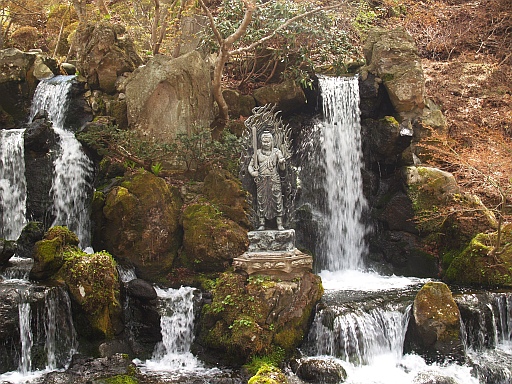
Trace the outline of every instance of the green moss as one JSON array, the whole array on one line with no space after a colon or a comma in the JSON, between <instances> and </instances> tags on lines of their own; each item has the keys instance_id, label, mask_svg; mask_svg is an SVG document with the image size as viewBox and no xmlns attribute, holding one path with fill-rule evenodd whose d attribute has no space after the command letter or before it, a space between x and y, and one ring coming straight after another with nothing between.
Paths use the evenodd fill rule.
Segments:
<instances>
[{"instance_id":1,"label":"green moss","mask_svg":"<svg viewBox=\"0 0 512 384\"><path fill-rule=\"evenodd\" d=\"M266 355L260 356L255 356L251 357L250 362L244 365L244 366L251 375L256 375L262 366L267 365L273 366L277 367L281 365L285 358L286 354L285 350L279 347L274 347L272 352Z\"/></svg>"},{"instance_id":2,"label":"green moss","mask_svg":"<svg viewBox=\"0 0 512 384\"><path fill-rule=\"evenodd\" d=\"M496 243L496 233L486 234L480 233L474 237L466 248L460 253L454 257L443 278L448 282L463 285L493 287L512 287L512 247L499 248L501 251L494 254L492 252ZM512 235L504 231L503 241L502 246L512 241Z\"/></svg>"},{"instance_id":3,"label":"green moss","mask_svg":"<svg viewBox=\"0 0 512 384\"><path fill-rule=\"evenodd\" d=\"M385 116L382 120L386 123L390 125L397 126L399 126L399 122L397 121L395 117L391 116Z\"/></svg>"},{"instance_id":4,"label":"green moss","mask_svg":"<svg viewBox=\"0 0 512 384\"><path fill-rule=\"evenodd\" d=\"M101 384L138 384L139 380L136 378L132 376L128 375L118 375L110 377L101 379L96 383Z\"/></svg>"},{"instance_id":5,"label":"green moss","mask_svg":"<svg viewBox=\"0 0 512 384\"><path fill-rule=\"evenodd\" d=\"M68 245L72 245L76 246L80 243L77 235L65 226L55 226L50 228L45 235L45 239L48 240L56 239L60 239L62 246Z\"/></svg>"},{"instance_id":6,"label":"green moss","mask_svg":"<svg viewBox=\"0 0 512 384\"><path fill-rule=\"evenodd\" d=\"M264 364L260 368L256 374L249 379L248 384L284 384L288 382L283 372L278 368L272 365Z\"/></svg>"}]
</instances>

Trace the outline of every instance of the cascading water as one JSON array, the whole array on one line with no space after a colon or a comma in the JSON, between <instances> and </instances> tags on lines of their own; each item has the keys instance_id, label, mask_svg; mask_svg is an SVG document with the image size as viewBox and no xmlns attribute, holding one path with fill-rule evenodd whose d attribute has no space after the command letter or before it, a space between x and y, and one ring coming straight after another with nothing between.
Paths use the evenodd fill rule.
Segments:
<instances>
[{"instance_id":1,"label":"cascading water","mask_svg":"<svg viewBox=\"0 0 512 384\"><path fill-rule=\"evenodd\" d=\"M52 225L66 225L79 236L81 248L87 248L90 244L90 229L89 212L87 206L92 189L91 183L93 172L93 165L82 149L81 145L72 132L66 130L64 124L69 101L68 95L74 80L75 76L57 76L51 79L41 81L36 88L31 109L31 121L41 112L46 112L59 138L59 153L54 165L54 176L51 191L53 195L53 214L56 216Z\"/></svg>"},{"instance_id":2,"label":"cascading water","mask_svg":"<svg viewBox=\"0 0 512 384\"><path fill-rule=\"evenodd\" d=\"M313 212L321 218L320 243L316 250L319 268L323 270L334 271L353 269L361 269L363 265L362 259L366 252L365 236L367 231L363 221L363 213L367 206L362 190L362 178L361 174L362 164L358 79L354 77L318 77L323 107L323 119L315 124L309 138L303 144L303 151L309 152L303 162L301 178L308 181L303 185L304 194L311 197L310 205ZM313 180L308 176L313 174Z\"/></svg>"},{"instance_id":3,"label":"cascading water","mask_svg":"<svg viewBox=\"0 0 512 384\"><path fill-rule=\"evenodd\" d=\"M23 137L24 129L14 129L12 130L0 130L0 233L0 238L15 240L19 237L23 228L26 223L26 188Z\"/></svg>"},{"instance_id":4,"label":"cascading water","mask_svg":"<svg viewBox=\"0 0 512 384\"><path fill-rule=\"evenodd\" d=\"M182 287L179 289L163 289L156 287L159 301L159 310L161 317L160 323L161 325L162 341L157 344L151 360L146 361L145 365L147 369L159 371L174 371L178 374L184 371L193 371L200 368L201 364L192 354L190 350L194 337L194 321L195 317L194 308L194 304L198 298L196 289L189 287Z\"/></svg>"}]
</instances>

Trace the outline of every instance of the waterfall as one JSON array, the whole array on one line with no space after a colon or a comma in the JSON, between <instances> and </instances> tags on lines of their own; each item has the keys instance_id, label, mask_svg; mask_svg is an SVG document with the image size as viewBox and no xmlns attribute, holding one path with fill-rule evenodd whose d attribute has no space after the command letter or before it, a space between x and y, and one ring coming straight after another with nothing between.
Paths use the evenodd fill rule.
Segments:
<instances>
[{"instance_id":1,"label":"waterfall","mask_svg":"<svg viewBox=\"0 0 512 384\"><path fill-rule=\"evenodd\" d=\"M161 316L160 324L161 324L162 341L157 344L153 353L152 359L147 361L145 365L147 369L163 371L193 371L202 366L199 362L190 351L191 346L194 339L194 321L195 317L194 304L197 299L196 295L199 291L190 287L182 287L179 289L163 289L155 287L158 295L159 305L158 309Z\"/></svg>"},{"instance_id":2,"label":"waterfall","mask_svg":"<svg viewBox=\"0 0 512 384\"><path fill-rule=\"evenodd\" d=\"M366 230L362 216L367 204L362 192L362 180L361 171L363 164L362 159L358 77L325 77L318 78L322 101L323 119L315 124L309 137L303 145L302 151L312 151L305 160L301 176L309 182L304 182L305 196L311 196L312 214L321 216L320 243L317 250L320 269L335 271L354 269L361 269L363 265L362 258L367 252L365 240ZM312 175L313 180L309 180Z\"/></svg>"},{"instance_id":3,"label":"waterfall","mask_svg":"<svg viewBox=\"0 0 512 384\"><path fill-rule=\"evenodd\" d=\"M370 364L384 355L391 355L397 362L402 354L402 348L409 319L411 305L394 307L389 305L380 307L380 303L371 309L358 307L351 304L330 306L322 310L316 315L308 336L305 351L310 355L326 355L333 356L357 366Z\"/></svg>"},{"instance_id":4,"label":"waterfall","mask_svg":"<svg viewBox=\"0 0 512 384\"><path fill-rule=\"evenodd\" d=\"M25 173L23 129L14 129L12 130L0 130L0 234L0 238L15 240L19 237L23 228L26 223L26 186Z\"/></svg>"},{"instance_id":5,"label":"waterfall","mask_svg":"<svg viewBox=\"0 0 512 384\"><path fill-rule=\"evenodd\" d=\"M31 371L32 366L31 355L33 343L33 336L31 326L31 321L32 317L30 303L28 300L28 292L25 288L20 291L20 302L18 307L19 313L19 327L21 347L20 357L18 370L23 375L25 375Z\"/></svg>"},{"instance_id":6,"label":"waterfall","mask_svg":"<svg viewBox=\"0 0 512 384\"><path fill-rule=\"evenodd\" d=\"M79 236L81 248L85 248L90 245L90 229L89 214L87 206L89 197L92 190L91 182L93 174L93 166L91 161L84 153L80 144L73 133L67 130L64 125L69 101L68 95L74 80L74 76L57 76L51 79L41 81L36 88L31 109L31 121L41 112L46 112L59 139L59 153L54 165L54 176L51 191L53 198L53 214L56 216L52 225L66 225Z\"/></svg>"}]
</instances>

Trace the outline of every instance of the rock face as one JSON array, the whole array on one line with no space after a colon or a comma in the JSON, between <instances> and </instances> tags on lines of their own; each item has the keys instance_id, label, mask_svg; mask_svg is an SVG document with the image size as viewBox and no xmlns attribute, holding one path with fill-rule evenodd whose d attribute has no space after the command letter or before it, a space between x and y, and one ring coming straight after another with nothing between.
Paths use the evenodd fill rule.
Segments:
<instances>
[{"instance_id":1,"label":"rock face","mask_svg":"<svg viewBox=\"0 0 512 384\"><path fill-rule=\"evenodd\" d=\"M208 127L213 120L213 101L209 68L198 52L194 51L175 59L170 59L164 56L156 56L143 67L137 69L128 80L126 86L126 95L128 122L130 126L139 130L149 138L154 138L164 142L172 142L178 134L194 134L194 129Z\"/></svg>"},{"instance_id":2,"label":"rock face","mask_svg":"<svg viewBox=\"0 0 512 384\"><path fill-rule=\"evenodd\" d=\"M292 281L275 281L269 277L257 276L251 277L248 281L241 275L225 272L216 281L212 293L212 303L204 305L200 318L198 343L218 356L222 356L228 361L235 364L243 364L249 356L269 354L279 347L290 353L299 345L306 333L313 308L320 299L323 292L319 277L311 273L305 273L302 277Z\"/></svg>"},{"instance_id":3,"label":"rock face","mask_svg":"<svg viewBox=\"0 0 512 384\"><path fill-rule=\"evenodd\" d=\"M116 85L117 78L126 72L131 72L140 65L142 61L136 52L133 43L126 33L124 27L119 25L105 22L81 25L77 31L77 50L78 60L77 67L81 74L86 77L90 89L99 89L107 93L114 93L116 90Z\"/></svg>"},{"instance_id":4,"label":"rock face","mask_svg":"<svg viewBox=\"0 0 512 384\"><path fill-rule=\"evenodd\" d=\"M178 250L181 245L181 239L182 235L179 223L182 201L177 190L168 186L164 180L148 172L141 171L127 176L110 189L101 193L96 193L93 205L94 236L93 245L95 249L106 249L117 258L128 262L136 268L137 275L146 280L155 281L169 273Z\"/></svg>"},{"instance_id":5,"label":"rock face","mask_svg":"<svg viewBox=\"0 0 512 384\"><path fill-rule=\"evenodd\" d=\"M424 108L425 89L423 72L419 55L413 39L404 29L400 28L391 31L376 28L370 31L364 47L364 53L368 66L367 70L373 73L382 80L393 106L397 112L404 113L416 110L420 111Z\"/></svg>"},{"instance_id":6,"label":"rock face","mask_svg":"<svg viewBox=\"0 0 512 384\"><path fill-rule=\"evenodd\" d=\"M413 306L413 312L406 335L406 339L404 348L404 352L415 352L425 356L428 360L438 361L443 359L460 361L464 361L464 349L461 338L460 329L460 312L453 298L450 290L446 284L438 282L429 282L423 286L416 296Z\"/></svg>"},{"instance_id":7,"label":"rock face","mask_svg":"<svg viewBox=\"0 0 512 384\"><path fill-rule=\"evenodd\" d=\"M297 363L298 367L294 370L297 376L302 380L308 383L319 383L332 384L343 383L347 377L347 373L341 364L332 359L306 358L308 359L300 359Z\"/></svg>"}]
</instances>

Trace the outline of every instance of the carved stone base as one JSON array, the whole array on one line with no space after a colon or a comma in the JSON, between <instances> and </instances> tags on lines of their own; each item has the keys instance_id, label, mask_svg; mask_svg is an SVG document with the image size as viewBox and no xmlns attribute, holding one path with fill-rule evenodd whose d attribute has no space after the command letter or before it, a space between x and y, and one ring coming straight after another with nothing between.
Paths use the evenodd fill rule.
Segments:
<instances>
[{"instance_id":1,"label":"carved stone base","mask_svg":"<svg viewBox=\"0 0 512 384\"><path fill-rule=\"evenodd\" d=\"M312 272L312 257L301 252L295 248L295 250L286 252L247 252L233 260L233 266L235 270L242 270L246 272L250 275L256 274L270 276L275 276L285 280L291 280L297 277L301 277L306 272Z\"/></svg>"}]
</instances>

